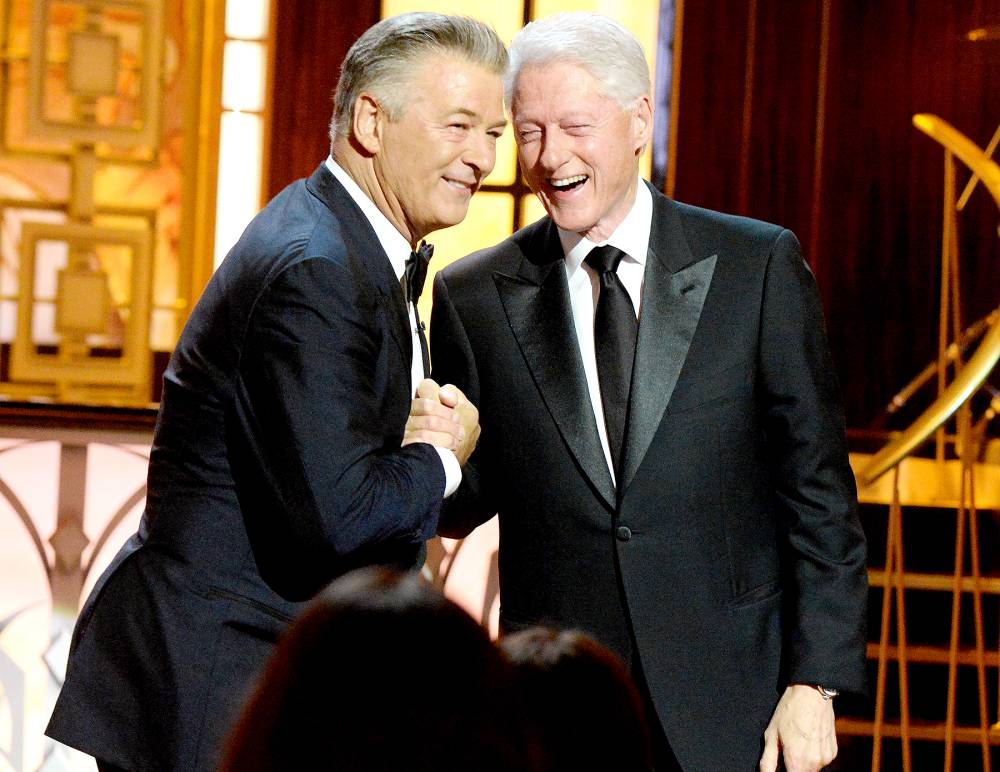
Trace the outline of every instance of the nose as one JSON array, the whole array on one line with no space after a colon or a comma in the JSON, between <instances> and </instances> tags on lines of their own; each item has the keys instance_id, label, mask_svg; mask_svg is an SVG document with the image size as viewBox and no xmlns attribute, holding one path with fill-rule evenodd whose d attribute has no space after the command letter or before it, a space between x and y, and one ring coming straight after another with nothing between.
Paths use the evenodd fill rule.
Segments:
<instances>
[{"instance_id":1,"label":"nose","mask_svg":"<svg viewBox=\"0 0 1000 772\"><path fill-rule=\"evenodd\" d=\"M565 145L561 140L561 136L559 132L551 131L546 131L541 138L541 148L538 159L539 164L546 172L552 172L558 169L565 162L566 156L566 150Z\"/></svg>"},{"instance_id":2,"label":"nose","mask_svg":"<svg viewBox=\"0 0 1000 772\"><path fill-rule=\"evenodd\" d=\"M494 166L496 154L495 140L485 132L473 132L463 156L464 162L475 170L477 181L481 180L491 172Z\"/></svg>"}]
</instances>

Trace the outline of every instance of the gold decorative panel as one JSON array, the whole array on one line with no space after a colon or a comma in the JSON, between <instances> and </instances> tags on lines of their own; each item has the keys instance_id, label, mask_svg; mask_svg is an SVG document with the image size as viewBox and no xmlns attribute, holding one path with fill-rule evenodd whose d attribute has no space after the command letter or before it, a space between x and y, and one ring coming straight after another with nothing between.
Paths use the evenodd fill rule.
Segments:
<instances>
[{"instance_id":1,"label":"gold decorative panel","mask_svg":"<svg viewBox=\"0 0 1000 772\"><path fill-rule=\"evenodd\" d=\"M110 96L115 93L116 88L119 53L119 39L113 35L85 32L73 32L69 37L68 82L68 91L80 97Z\"/></svg>"},{"instance_id":2,"label":"gold decorative panel","mask_svg":"<svg viewBox=\"0 0 1000 772\"><path fill-rule=\"evenodd\" d=\"M109 279L108 273L85 266L59 271L57 284L55 329L62 334L105 334L108 330L110 316L112 312L110 302Z\"/></svg>"},{"instance_id":3,"label":"gold decorative panel","mask_svg":"<svg viewBox=\"0 0 1000 772\"><path fill-rule=\"evenodd\" d=\"M119 0L115 2L98 2L91 0L33 0L29 68L28 131L32 136L70 143L107 143L126 147L157 145L160 101L160 45L162 38L162 3L158 0Z\"/></svg>"},{"instance_id":4,"label":"gold decorative panel","mask_svg":"<svg viewBox=\"0 0 1000 772\"><path fill-rule=\"evenodd\" d=\"M27 222L22 224L17 331L12 347L11 376L15 381L55 381L63 399L94 402L94 394L101 393L106 401L129 401L149 392L150 353L147 341L150 314L149 291L152 265L150 234L144 230L92 226L79 223L62 224ZM129 280L113 298L108 273L101 268L104 263L116 264L118 277L127 276ZM121 389L119 400L115 400L110 386Z\"/></svg>"},{"instance_id":5,"label":"gold decorative panel","mask_svg":"<svg viewBox=\"0 0 1000 772\"><path fill-rule=\"evenodd\" d=\"M221 5L213 0L0 0L0 138L0 399L84 399L88 402L147 404L156 398L154 371L174 345L187 314L210 273L214 204L205 191L215 191L213 123L218 123L218 98L206 99L205 93L217 94L221 83ZM147 370L135 384L96 386L88 373L86 394L57 380L26 380L24 367L13 366L13 349L25 317L32 323L28 335L34 348L21 351L51 362L73 326L86 322L87 347L103 357L101 364L121 375L126 322L137 317L128 303L134 281L132 248L122 244L101 244L89 269L59 277L59 269L36 262L43 294L22 298L22 224L35 221L148 232L147 320L142 340L149 353ZM71 302L87 282L102 289L88 292L88 305ZM41 254L69 254L70 246L41 243ZM106 280L93 278L94 271L106 273ZM107 314L96 306L107 300ZM18 307L30 303L30 314Z\"/></svg>"}]
</instances>

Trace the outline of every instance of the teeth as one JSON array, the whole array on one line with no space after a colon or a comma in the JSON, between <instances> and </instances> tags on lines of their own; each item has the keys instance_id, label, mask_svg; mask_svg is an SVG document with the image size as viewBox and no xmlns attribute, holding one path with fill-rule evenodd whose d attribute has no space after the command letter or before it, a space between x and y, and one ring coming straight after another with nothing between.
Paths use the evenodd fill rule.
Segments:
<instances>
[{"instance_id":1,"label":"teeth","mask_svg":"<svg viewBox=\"0 0 1000 772\"><path fill-rule=\"evenodd\" d=\"M551 184L557 188L563 188L572 186L587 179L587 175L577 175L575 176L559 179L552 179Z\"/></svg>"}]
</instances>

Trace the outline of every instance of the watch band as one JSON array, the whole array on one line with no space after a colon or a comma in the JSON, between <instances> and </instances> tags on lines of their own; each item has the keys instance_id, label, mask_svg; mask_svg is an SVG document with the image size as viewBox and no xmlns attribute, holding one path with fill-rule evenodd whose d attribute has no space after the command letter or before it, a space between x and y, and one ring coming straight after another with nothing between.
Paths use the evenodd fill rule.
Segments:
<instances>
[{"instance_id":1,"label":"watch band","mask_svg":"<svg viewBox=\"0 0 1000 772\"><path fill-rule=\"evenodd\" d=\"M830 689L816 683L815 687L824 701L829 701L839 695L839 691L835 689Z\"/></svg>"}]
</instances>

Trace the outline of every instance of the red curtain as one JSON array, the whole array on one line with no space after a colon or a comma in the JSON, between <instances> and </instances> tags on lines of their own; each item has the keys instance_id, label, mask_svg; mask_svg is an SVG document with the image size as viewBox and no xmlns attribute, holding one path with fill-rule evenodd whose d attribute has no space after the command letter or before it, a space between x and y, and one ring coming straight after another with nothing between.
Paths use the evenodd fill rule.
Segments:
<instances>
[{"instance_id":1,"label":"red curtain","mask_svg":"<svg viewBox=\"0 0 1000 772\"><path fill-rule=\"evenodd\" d=\"M308 175L327 155L329 150L328 127L333 108L332 97L344 56L352 43L380 17L380 2L376 0L357 0L349 4L324 0L282 0L275 3L274 80L269 150L270 156L267 190L269 199L292 181Z\"/></svg>"},{"instance_id":2,"label":"red curtain","mask_svg":"<svg viewBox=\"0 0 1000 772\"><path fill-rule=\"evenodd\" d=\"M826 308L830 340L841 377L851 427L868 426L891 396L936 355L943 203L943 148L911 125L915 112L936 113L984 148L1000 121L1000 42L970 42L965 35L973 29L1000 25L1000 2L918 3L890 0L871 4L820 0L716 0L711 3L685 2L675 194L678 200L777 222L796 231L816 274ZM997 235L998 208L980 188L959 220L962 288L966 324L1000 304L1000 252ZM821 66L825 54L825 98L820 105ZM969 172L959 164L959 191Z\"/></svg>"}]
</instances>

